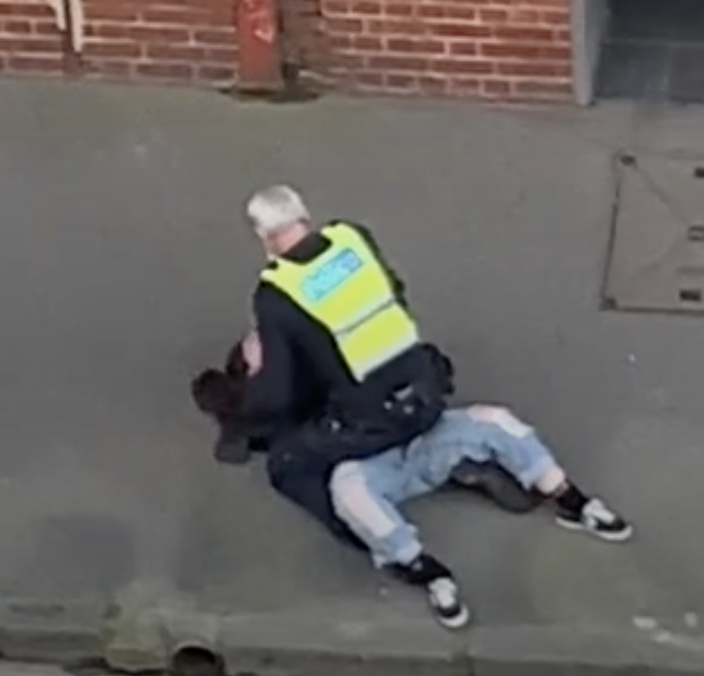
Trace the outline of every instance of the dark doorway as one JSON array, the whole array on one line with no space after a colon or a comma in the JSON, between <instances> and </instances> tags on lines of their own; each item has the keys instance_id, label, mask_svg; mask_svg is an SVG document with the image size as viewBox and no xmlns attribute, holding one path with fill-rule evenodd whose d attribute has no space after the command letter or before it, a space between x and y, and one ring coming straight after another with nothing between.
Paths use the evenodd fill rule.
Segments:
<instances>
[{"instance_id":1,"label":"dark doorway","mask_svg":"<svg viewBox=\"0 0 704 676\"><path fill-rule=\"evenodd\" d=\"M609 0L610 18L604 36L595 92L599 98L626 98L658 102L704 103L704 0Z\"/></svg>"}]
</instances>

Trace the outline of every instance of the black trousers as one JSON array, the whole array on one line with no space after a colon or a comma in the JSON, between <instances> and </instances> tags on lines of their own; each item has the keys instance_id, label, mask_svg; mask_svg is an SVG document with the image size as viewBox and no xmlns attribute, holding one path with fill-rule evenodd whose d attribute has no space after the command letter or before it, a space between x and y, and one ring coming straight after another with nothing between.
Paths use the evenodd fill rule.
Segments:
<instances>
[{"instance_id":1,"label":"black trousers","mask_svg":"<svg viewBox=\"0 0 704 676\"><path fill-rule=\"evenodd\" d=\"M279 494L299 507L321 524L336 538L345 544L361 551L366 551L366 547L347 526L344 522L337 517L333 508L327 483L323 477L285 473L270 474L271 485Z\"/></svg>"},{"instance_id":2,"label":"black trousers","mask_svg":"<svg viewBox=\"0 0 704 676\"><path fill-rule=\"evenodd\" d=\"M328 529L335 537L356 548L366 550L365 546L335 513L329 489L330 478L336 466L345 461L369 457L390 447L385 445L372 451L374 442L383 440L373 440L366 434L345 429L336 429L325 420L308 423L281 436L271 443L268 453L267 469L272 487L284 497L296 504Z\"/></svg>"}]
</instances>

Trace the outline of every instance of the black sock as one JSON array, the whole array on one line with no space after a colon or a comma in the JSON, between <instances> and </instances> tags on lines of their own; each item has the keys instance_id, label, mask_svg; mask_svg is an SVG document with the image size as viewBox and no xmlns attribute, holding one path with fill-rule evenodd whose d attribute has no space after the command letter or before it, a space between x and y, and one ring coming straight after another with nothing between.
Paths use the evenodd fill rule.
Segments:
<instances>
[{"instance_id":1,"label":"black sock","mask_svg":"<svg viewBox=\"0 0 704 676\"><path fill-rule=\"evenodd\" d=\"M556 504L562 509L572 514L580 514L584 507L589 502L589 498L582 493L573 483L566 482L564 486L556 492L555 499Z\"/></svg>"},{"instance_id":2,"label":"black sock","mask_svg":"<svg viewBox=\"0 0 704 676\"><path fill-rule=\"evenodd\" d=\"M437 579L444 578L454 579L451 571L443 564L432 556L422 552L414 561L407 565L395 565L391 568L395 574L408 584L415 586L426 586Z\"/></svg>"}]
</instances>

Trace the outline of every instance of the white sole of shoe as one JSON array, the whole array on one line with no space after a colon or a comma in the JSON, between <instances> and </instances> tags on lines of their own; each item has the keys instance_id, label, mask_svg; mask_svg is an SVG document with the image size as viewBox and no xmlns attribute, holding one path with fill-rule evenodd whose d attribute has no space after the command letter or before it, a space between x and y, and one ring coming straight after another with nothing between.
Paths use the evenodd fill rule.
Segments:
<instances>
[{"instance_id":1,"label":"white sole of shoe","mask_svg":"<svg viewBox=\"0 0 704 676\"><path fill-rule=\"evenodd\" d=\"M556 517L556 523L564 529L576 532L585 532L605 541L613 543L622 543L630 539L633 534L633 527L629 526L625 529L621 531L611 533L598 531L587 527L580 523L576 522L563 520L559 517Z\"/></svg>"},{"instance_id":2,"label":"white sole of shoe","mask_svg":"<svg viewBox=\"0 0 704 676\"><path fill-rule=\"evenodd\" d=\"M463 605L460 613L459 613L451 618L445 618L436 613L435 614L438 621L445 629L456 630L463 628L468 624L471 618L468 608Z\"/></svg>"}]
</instances>

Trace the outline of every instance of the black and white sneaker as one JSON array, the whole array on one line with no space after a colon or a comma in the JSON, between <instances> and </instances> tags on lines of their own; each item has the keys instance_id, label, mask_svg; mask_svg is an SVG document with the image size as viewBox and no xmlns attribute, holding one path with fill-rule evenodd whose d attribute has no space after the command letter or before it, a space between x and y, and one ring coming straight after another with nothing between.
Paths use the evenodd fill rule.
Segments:
<instances>
[{"instance_id":1,"label":"black and white sneaker","mask_svg":"<svg viewBox=\"0 0 704 676\"><path fill-rule=\"evenodd\" d=\"M440 624L446 628L454 630L462 628L470 622L469 610L461 598L458 586L451 577L441 577L427 584L428 600Z\"/></svg>"},{"instance_id":2,"label":"black and white sneaker","mask_svg":"<svg viewBox=\"0 0 704 676\"><path fill-rule=\"evenodd\" d=\"M563 510L557 511L556 522L565 529L586 531L606 541L613 542L624 542L632 536L633 528L621 517L610 509L599 499L593 498L585 504L581 511L576 513Z\"/></svg>"},{"instance_id":3,"label":"black and white sneaker","mask_svg":"<svg viewBox=\"0 0 704 676\"><path fill-rule=\"evenodd\" d=\"M408 565L397 564L390 566L391 572L408 584L425 589L430 604L439 623L447 629L460 629L470 621L470 614L468 609L461 598L459 588L450 570L436 558L426 553L422 553Z\"/></svg>"}]
</instances>

